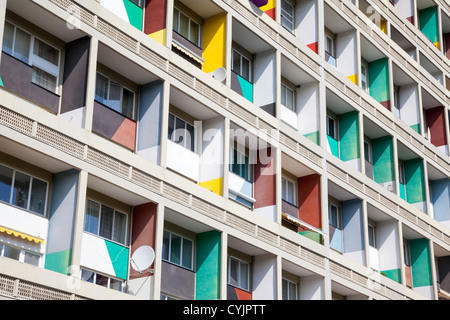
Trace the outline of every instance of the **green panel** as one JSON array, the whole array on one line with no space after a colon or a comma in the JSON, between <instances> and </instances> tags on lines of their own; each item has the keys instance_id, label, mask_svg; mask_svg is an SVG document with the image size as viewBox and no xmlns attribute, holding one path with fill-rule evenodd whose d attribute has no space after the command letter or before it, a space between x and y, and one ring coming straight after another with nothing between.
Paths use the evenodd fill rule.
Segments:
<instances>
[{"instance_id":1,"label":"green panel","mask_svg":"<svg viewBox=\"0 0 450 320\"><path fill-rule=\"evenodd\" d=\"M313 231L301 231L303 232L299 232L299 234L320 244L322 243L322 238L321 234L318 233Z\"/></svg>"},{"instance_id":2,"label":"green panel","mask_svg":"<svg viewBox=\"0 0 450 320\"><path fill-rule=\"evenodd\" d=\"M430 41L434 43L439 42L438 21L438 15L437 6L432 6L425 9L419 11L419 28Z\"/></svg>"},{"instance_id":3,"label":"green panel","mask_svg":"<svg viewBox=\"0 0 450 320\"><path fill-rule=\"evenodd\" d=\"M380 102L390 101L389 77L388 58L381 58L381 59L373 61L369 63L369 88L370 94L376 101Z\"/></svg>"},{"instance_id":4,"label":"green panel","mask_svg":"<svg viewBox=\"0 0 450 320\"><path fill-rule=\"evenodd\" d=\"M339 115L339 123L340 155L340 159L344 161L352 160L360 158L359 141L359 134L358 115L358 111L353 111Z\"/></svg>"},{"instance_id":5,"label":"green panel","mask_svg":"<svg viewBox=\"0 0 450 320\"><path fill-rule=\"evenodd\" d=\"M125 247L115 243L105 240L105 242L109 255L113 268L114 268L115 276L122 279L127 279L129 262L128 261L129 253L129 249Z\"/></svg>"},{"instance_id":6,"label":"green panel","mask_svg":"<svg viewBox=\"0 0 450 320\"><path fill-rule=\"evenodd\" d=\"M253 84L245 79L238 75L237 75L242 92L243 96L248 100L251 102L253 102Z\"/></svg>"},{"instance_id":7,"label":"green panel","mask_svg":"<svg viewBox=\"0 0 450 320\"><path fill-rule=\"evenodd\" d=\"M406 200L410 203L414 203L421 202L425 201L425 196L424 173L423 162L421 158L409 160L404 162L405 173L406 193Z\"/></svg>"},{"instance_id":8,"label":"green panel","mask_svg":"<svg viewBox=\"0 0 450 320\"><path fill-rule=\"evenodd\" d=\"M335 157L339 157L339 152L338 141L333 138L329 136L327 136L328 143L330 147L331 152Z\"/></svg>"},{"instance_id":9,"label":"green panel","mask_svg":"<svg viewBox=\"0 0 450 320\"><path fill-rule=\"evenodd\" d=\"M418 239L410 240L411 265L412 273L413 287L417 287L428 286L432 285L432 281L431 266L430 256L429 241L423 237L422 239Z\"/></svg>"},{"instance_id":10,"label":"green panel","mask_svg":"<svg viewBox=\"0 0 450 320\"><path fill-rule=\"evenodd\" d=\"M390 182L395 180L393 144L392 136L386 136L372 140L373 166L374 181L378 183Z\"/></svg>"},{"instance_id":11,"label":"green panel","mask_svg":"<svg viewBox=\"0 0 450 320\"><path fill-rule=\"evenodd\" d=\"M0 77L0 86L4 87L4 86L1 76Z\"/></svg>"},{"instance_id":12,"label":"green panel","mask_svg":"<svg viewBox=\"0 0 450 320\"><path fill-rule=\"evenodd\" d=\"M405 200L406 201L405 185L401 183L399 183L400 187L399 189L400 191L400 195L401 199Z\"/></svg>"},{"instance_id":13,"label":"green panel","mask_svg":"<svg viewBox=\"0 0 450 320\"><path fill-rule=\"evenodd\" d=\"M393 269L391 270L384 270L380 273L382 273L387 277L399 283L401 283L401 270L399 269Z\"/></svg>"},{"instance_id":14,"label":"green panel","mask_svg":"<svg viewBox=\"0 0 450 320\"><path fill-rule=\"evenodd\" d=\"M318 145L320 145L320 138L319 131L315 132L309 133L308 134L304 134L304 136L313 142Z\"/></svg>"},{"instance_id":15,"label":"green panel","mask_svg":"<svg viewBox=\"0 0 450 320\"><path fill-rule=\"evenodd\" d=\"M62 251L46 254L45 261L45 269L51 270L59 273L67 275L70 273L69 266L71 265L72 249L68 249Z\"/></svg>"},{"instance_id":16,"label":"green panel","mask_svg":"<svg viewBox=\"0 0 450 320\"><path fill-rule=\"evenodd\" d=\"M129 23L133 26L140 30L142 30L143 11L144 10L129 0L123 0L124 2L125 8L129 19Z\"/></svg>"},{"instance_id":17,"label":"green panel","mask_svg":"<svg viewBox=\"0 0 450 320\"><path fill-rule=\"evenodd\" d=\"M411 125L410 127L414 130L420 134L420 122L419 124Z\"/></svg>"},{"instance_id":18,"label":"green panel","mask_svg":"<svg viewBox=\"0 0 450 320\"><path fill-rule=\"evenodd\" d=\"M195 294L196 300L211 300L220 298L220 278L221 256L221 233L213 230L208 232L197 234L196 261L196 289Z\"/></svg>"}]
</instances>

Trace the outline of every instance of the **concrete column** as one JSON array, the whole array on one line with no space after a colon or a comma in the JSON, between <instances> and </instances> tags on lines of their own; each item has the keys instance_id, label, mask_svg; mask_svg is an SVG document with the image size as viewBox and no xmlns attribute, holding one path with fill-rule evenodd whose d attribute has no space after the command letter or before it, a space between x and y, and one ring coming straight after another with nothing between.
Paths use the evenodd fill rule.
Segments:
<instances>
[{"instance_id":1,"label":"concrete column","mask_svg":"<svg viewBox=\"0 0 450 320\"><path fill-rule=\"evenodd\" d=\"M167 138L168 128L169 114L170 92L170 83L166 80L163 85L163 92L161 112L161 126L160 157L160 166L166 169L167 165Z\"/></svg>"},{"instance_id":2,"label":"concrete column","mask_svg":"<svg viewBox=\"0 0 450 320\"><path fill-rule=\"evenodd\" d=\"M153 283L153 295L152 300L160 300L161 288L161 281L162 259L163 242L164 222L164 216L165 206L159 202L157 209L156 217L155 236L155 246L154 250L155 252L155 260L153 266L154 266Z\"/></svg>"},{"instance_id":3,"label":"concrete column","mask_svg":"<svg viewBox=\"0 0 450 320\"><path fill-rule=\"evenodd\" d=\"M93 118L94 106L95 94L96 84L96 80L98 49L99 42L97 38L92 37L91 42L89 58L88 66L87 79L86 102L86 108L84 124L84 128L89 131L93 130L92 129Z\"/></svg>"}]
</instances>

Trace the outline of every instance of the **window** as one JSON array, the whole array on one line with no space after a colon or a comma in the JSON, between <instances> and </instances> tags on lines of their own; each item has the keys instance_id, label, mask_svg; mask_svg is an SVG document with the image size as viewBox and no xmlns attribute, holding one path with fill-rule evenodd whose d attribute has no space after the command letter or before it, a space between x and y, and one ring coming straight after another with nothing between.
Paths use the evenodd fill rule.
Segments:
<instances>
[{"instance_id":1,"label":"window","mask_svg":"<svg viewBox=\"0 0 450 320\"><path fill-rule=\"evenodd\" d=\"M283 177L282 178L282 199L287 202L291 204L296 206L297 204L296 187L296 183L290 180Z\"/></svg>"},{"instance_id":2,"label":"window","mask_svg":"<svg viewBox=\"0 0 450 320\"><path fill-rule=\"evenodd\" d=\"M399 87L396 85L394 85L394 114L398 117L400 117L400 104Z\"/></svg>"},{"instance_id":3,"label":"window","mask_svg":"<svg viewBox=\"0 0 450 320\"><path fill-rule=\"evenodd\" d=\"M200 24L196 22L178 9L174 7L173 22L173 30L200 48L201 43L200 42L201 37L200 34L201 31Z\"/></svg>"},{"instance_id":4,"label":"window","mask_svg":"<svg viewBox=\"0 0 450 320\"><path fill-rule=\"evenodd\" d=\"M60 54L59 50L8 22L6 22L2 50L8 54L29 65L33 68L31 81L36 84L52 92L57 92L59 77Z\"/></svg>"},{"instance_id":5,"label":"window","mask_svg":"<svg viewBox=\"0 0 450 320\"><path fill-rule=\"evenodd\" d=\"M176 116L172 114L169 114L168 137L168 139L194 152L196 151L195 145L195 127L191 124Z\"/></svg>"},{"instance_id":6,"label":"window","mask_svg":"<svg viewBox=\"0 0 450 320\"><path fill-rule=\"evenodd\" d=\"M131 119L135 119L135 94L121 85L114 81L99 73L97 73L96 81L95 100L100 103L107 106L112 109Z\"/></svg>"},{"instance_id":7,"label":"window","mask_svg":"<svg viewBox=\"0 0 450 320\"><path fill-rule=\"evenodd\" d=\"M368 227L368 234L369 246L376 248L376 242L375 231L375 227L373 225L369 224Z\"/></svg>"},{"instance_id":8,"label":"window","mask_svg":"<svg viewBox=\"0 0 450 320\"><path fill-rule=\"evenodd\" d=\"M365 161L366 161L372 164L373 163L372 154L372 144L370 140L366 139L364 141L364 151Z\"/></svg>"},{"instance_id":9,"label":"window","mask_svg":"<svg viewBox=\"0 0 450 320\"><path fill-rule=\"evenodd\" d=\"M188 269L193 270L194 245L192 240L186 238L171 232L164 230L163 241L163 252L162 259L164 260L183 267Z\"/></svg>"},{"instance_id":10,"label":"window","mask_svg":"<svg viewBox=\"0 0 450 320\"><path fill-rule=\"evenodd\" d=\"M406 266L411 266L411 262L410 249L409 241L405 239L403 239L403 246L404 262Z\"/></svg>"},{"instance_id":11,"label":"window","mask_svg":"<svg viewBox=\"0 0 450 320\"><path fill-rule=\"evenodd\" d=\"M119 279L114 278L107 276L91 271L85 269L81 269L81 280L96 284L101 286L122 292L123 292L124 286L124 281Z\"/></svg>"},{"instance_id":12,"label":"window","mask_svg":"<svg viewBox=\"0 0 450 320\"><path fill-rule=\"evenodd\" d=\"M251 60L246 57L239 52L234 49L233 48L232 55L232 71L236 73L248 81L251 81Z\"/></svg>"},{"instance_id":13,"label":"window","mask_svg":"<svg viewBox=\"0 0 450 320\"><path fill-rule=\"evenodd\" d=\"M327 135L332 138L336 140L337 140L337 129L336 120L333 116L329 115L327 115Z\"/></svg>"},{"instance_id":14,"label":"window","mask_svg":"<svg viewBox=\"0 0 450 320\"><path fill-rule=\"evenodd\" d=\"M281 0L281 22L282 26L292 33L294 32L294 6L290 1L286 0Z\"/></svg>"},{"instance_id":15,"label":"window","mask_svg":"<svg viewBox=\"0 0 450 320\"><path fill-rule=\"evenodd\" d=\"M126 244L127 224L127 215L107 206L88 199L86 206L86 213L85 218L84 231L97 235L104 238L124 245Z\"/></svg>"},{"instance_id":16,"label":"window","mask_svg":"<svg viewBox=\"0 0 450 320\"><path fill-rule=\"evenodd\" d=\"M249 291L249 275L250 269L248 263L233 257L229 257L228 274L228 284Z\"/></svg>"},{"instance_id":17,"label":"window","mask_svg":"<svg viewBox=\"0 0 450 320\"><path fill-rule=\"evenodd\" d=\"M293 111L295 111L295 92L289 87L282 83L281 86L281 104L289 109Z\"/></svg>"},{"instance_id":18,"label":"window","mask_svg":"<svg viewBox=\"0 0 450 320\"><path fill-rule=\"evenodd\" d=\"M8 245L0 243L0 256L9 258L22 262L36 266L40 267L41 256L40 254L28 251L21 249Z\"/></svg>"},{"instance_id":19,"label":"window","mask_svg":"<svg viewBox=\"0 0 450 320\"><path fill-rule=\"evenodd\" d=\"M329 31L327 30L326 29L325 38L325 55L326 61L335 67L337 66L336 62L335 53L335 35Z\"/></svg>"},{"instance_id":20,"label":"window","mask_svg":"<svg viewBox=\"0 0 450 320\"><path fill-rule=\"evenodd\" d=\"M48 189L48 183L44 181L26 174L7 167L0 164L0 201L5 202L41 215L45 215Z\"/></svg>"},{"instance_id":21,"label":"window","mask_svg":"<svg viewBox=\"0 0 450 320\"><path fill-rule=\"evenodd\" d=\"M333 226L338 229L342 228L341 227L341 221L339 209L336 205L332 204L329 204L329 224Z\"/></svg>"},{"instance_id":22,"label":"window","mask_svg":"<svg viewBox=\"0 0 450 320\"><path fill-rule=\"evenodd\" d=\"M252 177L251 172L251 166L249 163L249 157L241 152L234 148L232 148L230 152L230 157L232 157L230 160L230 171L243 178L248 181L251 181Z\"/></svg>"},{"instance_id":23,"label":"window","mask_svg":"<svg viewBox=\"0 0 450 320\"><path fill-rule=\"evenodd\" d=\"M364 59L361 63L361 86L364 91L369 92L369 71L368 64Z\"/></svg>"},{"instance_id":24,"label":"window","mask_svg":"<svg viewBox=\"0 0 450 320\"><path fill-rule=\"evenodd\" d=\"M284 278L282 280L282 299L285 300L297 300L297 285L296 283L291 281Z\"/></svg>"},{"instance_id":25,"label":"window","mask_svg":"<svg viewBox=\"0 0 450 320\"><path fill-rule=\"evenodd\" d=\"M405 179L404 162L400 160L399 161L398 163L399 167L399 180L400 184L405 185Z\"/></svg>"}]
</instances>

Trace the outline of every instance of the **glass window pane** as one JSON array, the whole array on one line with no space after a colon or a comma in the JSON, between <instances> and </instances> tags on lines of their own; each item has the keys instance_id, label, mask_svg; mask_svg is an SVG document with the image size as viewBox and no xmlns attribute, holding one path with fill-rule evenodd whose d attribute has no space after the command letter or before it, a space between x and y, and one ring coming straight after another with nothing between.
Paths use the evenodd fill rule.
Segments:
<instances>
[{"instance_id":1,"label":"glass window pane","mask_svg":"<svg viewBox=\"0 0 450 320\"><path fill-rule=\"evenodd\" d=\"M82 269L81 272L81 280L86 281L92 283L93 283L94 279L95 272L94 274L94 272Z\"/></svg>"},{"instance_id":2,"label":"glass window pane","mask_svg":"<svg viewBox=\"0 0 450 320\"><path fill-rule=\"evenodd\" d=\"M122 291L122 281L120 280L111 278L110 281L110 288L118 291Z\"/></svg>"},{"instance_id":3,"label":"glass window pane","mask_svg":"<svg viewBox=\"0 0 450 320\"><path fill-rule=\"evenodd\" d=\"M192 254L193 244L190 240L183 238L183 247L182 262L182 266L187 268L192 269Z\"/></svg>"},{"instance_id":4,"label":"glass window pane","mask_svg":"<svg viewBox=\"0 0 450 320\"><path fill-rule=\"evenodd\" d=\"M181 264L181 237L177 235L173 234L171 234L171 245L170 258L170 262L172 262L179 265Z\"/></svg>"},{"instance_id":5,"label":"glass window pane","mask_svg":"<svg viewBox=\"0 0 450 320\"><path fill-rule=\"evenodd\" d=\"M177 32L178 32L179 22L179 12L175 7L173 15L173 30Z\"/></svg>"},{"instance_id":6,"label":"glass window pane","mask_svg":"<svg viewBox=\"0 0 450 320\"><path fill-rule=\"evenodd\" d=\"M189 39L189 18L185 15L182 13L180 13L179 28L179 34L180 34L187 39Z\"/></svg>"},{"instance_id":7,"label":"glass window pane","mask_svg":"<svg viewBox=\"0 0 450 320\"><path fill-rule=\"evenodd\" d=\"M21 30L17 28L16 29L15 43L13 56L22 61L26 63L28 63L30 47L30 39L31 39L30 35Z\"/></svg>"},{"instance_id":8,"label":"glass window pane","mask_svg":"<svg viewBox=\"0 0 450 320\"><path fill-rule=\"evenodd\" d=\"M162 259L168 261L169 261L169 257L170 239L170 234L168 231L164 231L163 238L163 242Z\"/></svg>"},{"instance_id":9,"label":"glass window pane","mask_svg":"<svg viewBox=\"0 0 450 320\"><path fill-rule=\"evenodd\" d=\"M288 292L288 281L286 279L282 279L282 299L284 300L288 300L289 297Z\"/></svg>"},{"instance_id":10,"label":"glass window pane","mask_svg":"<svg viewBox=\"0 0 450 320\"><path fill-rule=\"evenodd\" d=\"M100 74L97 74L96 81L95 100L101 103L106 105L107 104L108 90L108 79Z\"/></svg>"},{"instance_id":11,"label":"glass window pane","mask_svg":"<svg viewBox=\"0 0 450 320\"><path fill-rule=\"evenodd\" d=\"M114 225L114 235L113 240L119 243L124 244L125 244L126 240L125 240L126 235L127 215L124 214L119 212L115 212Z\"/></svg>"},{"instance_id":12,"label":"glass window pane","mask_svg":"<svg viewBox=\"0 0 450 320\"><path fill-rule=\"evenodd\" d=\"M282 178L282 199L286 201L287 201L287 182L285 178Z\"/></svg>"},{"instance_id":13,"label":"glass window pane","mask_svg":"<svg viewBox=\"0 0 450 320\"><path fill-rule=\"evenodd\" d=\"M295 195L294 194L294 185L291 181L287 181L287 186L288 194L287 192L288 202L291 202L289 203L294 204Z\"/></svg>"},{"instance_id":14,"label":"glass window pane","mask_svg":"<svg viewBox=\"0 0 450 320\"><path fill-rule=\"evenodd\" d=\"M238 261L235 259L231 258L230 260L230 264L229 269L230 267L229 274L229 282L231 285L238 286L239 274L238 272L239 268L239 261Z\"/></svg>"},{"instance_id":15,"label":"glass window pane","mask_svg":"<svg viewBox=\"0 0 450 320\"><path fill-rule=\"evenodd\" d=\"M122 87L119 85L111 81L110 85L109 98L108 102L108 106L112 109L120 113L122 113L121 99Z\"/></svg>"},{"instance_id":16,"label":"glass window pane","mask_svg":"<svg viewBox=\"0 0 450 320\"><path fill-rule=\"evenodd\" d=\"M288 89L286 91L286 105L289 109L294 110L294 92L292 90Z\"/></svg>"},{"instance_id":17,"label":"glass window pane","mask_svg":"<svg viewBox=\"0 0 450 320\"><path fill-rule=\"evenodd\" d=\"M235 73L239 74L241 73L240 68L240 54L235 51L233 51L232 69Z\"/></svg>"},{"instance_id":18,"label":"glass window pane","mask_svg":"<svg viewBox=\"0 0 450 320\"><path fill-rule=\"evenodd\" d=\"M50 91L54 92L56 91L57 83L57 78L51 74L44 71L34 66L33 69L32 78L32 82Z\"/></svg>"},{"instance_id":19,"label":"glass window pane","mask_svg":"<svg viewBox=\"0 0 450 320\"><path fill-rule=\"evenodd\" d=\"M240 265L240 287L243 289L248 290L249 288L248 279L249 279L248 275L249 277L248 271L249 273L248 264L246 263L241 262Z\"/></svg>"},{"instance_id":20,"label":"glass window pane","mask_svg":"<svg viewBox=\"0 0 450 320\"><path fill-rule=\"evenodd\" d=\"M4 252L4 257L6 257L19 261L20 257L20 250L15 248L11 247L5 245Z\"/></svg>"},{"instance_id":21,"label":"glass window pane","mask_svg":"<svg viewBox=\"0 0 450 320\"><path fill-rule=\"evenodd\" d=\"M297 287L295 283L291 282L289 282L289 300L296 300L297 298Z\"/></svg>"},{"instance_id":22,"label":"glass window pane","mask_svg":"<svg viewBox=\"0 0 450 320\"><path fill-rule=\"evenodd\" d=\"M95 283L98 285L105 286L103 287L108 287L108 280L109 278L105 276L97 274L96 275L96 279Z\"/></svg>"},{"instance_id":23,"label":"glass window pane","mask_svg":"<svg viewBox=\"0 0 450 320\"><path fill-rule=\"evenodd\" d=\"M28 200L30 181L30 176L27 175L16 171L15 178L13 193L13 195L12 204L22 208L27 209L28 207Z\"/></svg>"},{"instance_id":24,"label":"glass window pane","mask_svg":"<svg viewBox=\"0 0 450 320\"><path fill-rule=\"evenodd\" d=\"M186 142L186 132L185 125L186 123L182 120L178 118L175 118L175 127L174 138L174 142L183 146L185 146Z\"/></svg>"},{"instance_id":25,"label":"glass window pane","mask_svg":"<svg viewBox=\"0 0 450 320\"><path fill-rule=\"evenodd\" d=\"M186 124L186 148L194 152L195 150L195 131L193 126L189 124Z\"/></svg>"},{"instance_id":26,"label":"glass window pane","mask_svg":"<svg viewBox=\"0 0 450 320\"><path fill-rule=\"evenodd\" d=\"M0 201L3 201L9 203L11 194L12 182L13 170L4 166L0 165Z\"/></svg>"},{"instance_id":27,"label":"glass window pane","mask_svg":"<svg viewBox=\"0 0 450 320\"><path fill-rule=\"evenodd\" d=\"M56 49L43 42L38 39L35 39L34 46L33 50L34 54L40 57L56 66L59 64L59 51Z\"/></svg>"},{"instance_id":28,"label":"glass window pane","mask_svg":"<svg viewBox=\"0 0 450 320\"><path fill-rule=\"evenodd\" d=\"M101 208L100 228L99 235L104 238L112 240L112 231L113 223L114 209L110 208L106 206L102 205Z\"/></svg>"},{"instance_id":29,"label":"glass window pane","mask_svg":"<svg viewBox=\"0 0 450 320\"><path fill-rule=\"evenodd\" d=\"M5 24L4 30L3 41L3 45L2 50L11 55L12 53L13 46L14 32L14 26L11 24L7 22Z\"/></svg>"},{"instance_id":30,"label":"glass window pane","mask_svg":"<svg viewBox=\"0 0 450 320\"><path fill-rule=\"evenodd\" d=\"M134 119L134 93L126 89L123 89L122 108L122 114L127 117L133 119Z\"/></svg>"},{"instance_id":31,"label":"glass window pane","mask_svg":"<svg viewBox=\"0 0 450 320\"><path fill-rule=\"evenodd\" d=\"M241 76L247 80L251 81L250 80L250 61L248 59L244 58L242 58L242 72Z\"/></svg>"},{"instance_id":32,"label":"glass window pane","mask_svg":"<svg viewBox=\"0 0 450 320\"><path fill-rule=\"evenodd\" d=\"M282 84L281 87L281 104L284 106L286 106L286 90L287 90L286 86Z\"/></svg>"},{"instance_id":33,"label":"glass window pane","mask_svg":"<svg viewBox=\"0 0 450 320\"><path fill-rule=\"evenodd\" d=\"M28 252L25 252L24 261L24 262L35 266L39 266L40 255Z\"/></svg>"},{"instance_id":34,"label":"glass window pane","mask_svg":"<svg viewBox=\"0 0 450 320\"><path fill-rule=\"evenodd\" d=\"M30 211L31 211L44 215L45 213L46 202L47 188L47 183L43 181L36 178L33 178L32 183L32 188L30 200Z\"/></svg>"},{"instance_id":35,"label":"glass window pane","mask_svg":"<svg viewBox=\"0 0 450 320\"><path fill-rule=\"evenodd\" d=\"M98 203L88 200L86 210L85 220L84 231L86 231L94 234L98 234L99 216L100 206Z\"/></svg>"},{"instance_id":36,"label":"glass window pane","mask_svg":"<svg viewBox=\"0 0 450 320\"><path fill-rule=\"evenodd\" d=\"M168 139L173 141L172 136L175 129L175 117L171 114L169 114L168 132Z\"/></svg>"},{"instance_id":37,"label":"glass window pane","mask_svg":"<svg viewBox=\"0 0 450 320\"><path fill-rule=\"evenodd\" d=\"M199 41L200 40L199 35L200 28L198 24L191 20L190 27L190 36L189 40L193 43L198 46L200 44Z\"/></svg>"}]
</instances>

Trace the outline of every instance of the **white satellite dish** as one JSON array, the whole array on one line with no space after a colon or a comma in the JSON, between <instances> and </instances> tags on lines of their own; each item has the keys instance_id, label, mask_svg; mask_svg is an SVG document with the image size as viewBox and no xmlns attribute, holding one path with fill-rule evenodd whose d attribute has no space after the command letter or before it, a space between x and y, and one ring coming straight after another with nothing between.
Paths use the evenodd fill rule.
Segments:
<instances>
[{"instance_id":1,"label":"white satellite dish","mask_svg":"<svg viewBox=\"0 0 450 320\"><path fill-rule=\"evenodd\" d=\"M141 246L134 252L131 258L131 265L134 270L139 272L140 273L141 273L146 270L151 266L154 261L155 255L153 248L149 246ZM152 273L154 272L150 270L148 270Z\"/></svg>"},{"instance_id":2,"label":"white satellite dish","mask_svg":"<svg viewBox=\"0 0 450 320\"><path fill-rule=\"evenodd\" d=\"M209 73L212 77L216 79L217 81L222 82L226 79L226 69L222 68L218 68L214 71Z\"/></svg>"}]
</instances>

